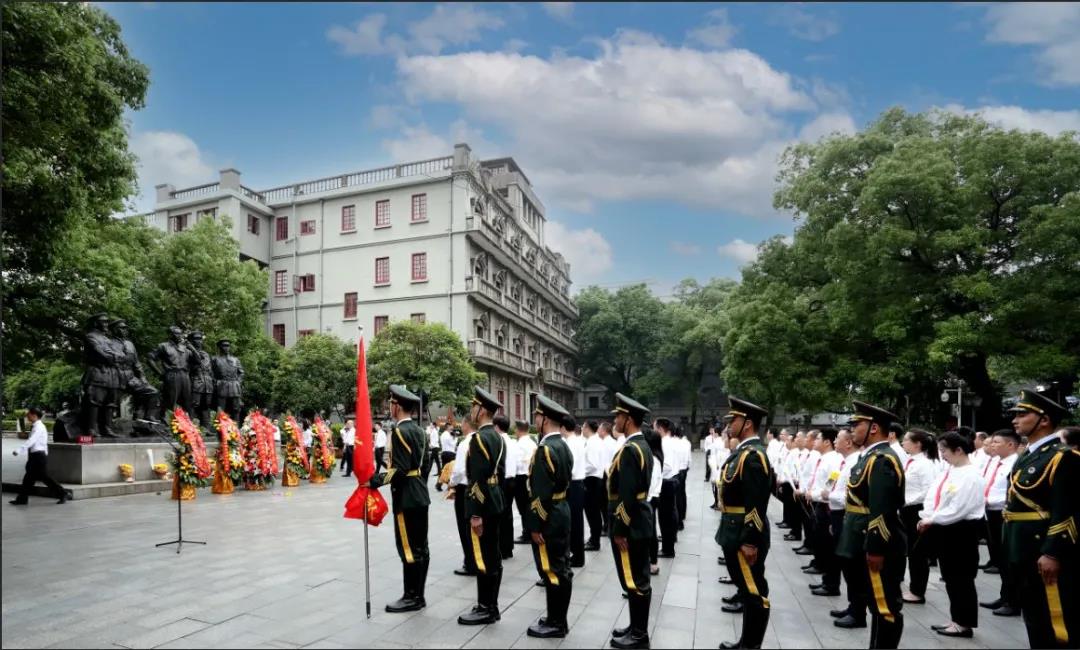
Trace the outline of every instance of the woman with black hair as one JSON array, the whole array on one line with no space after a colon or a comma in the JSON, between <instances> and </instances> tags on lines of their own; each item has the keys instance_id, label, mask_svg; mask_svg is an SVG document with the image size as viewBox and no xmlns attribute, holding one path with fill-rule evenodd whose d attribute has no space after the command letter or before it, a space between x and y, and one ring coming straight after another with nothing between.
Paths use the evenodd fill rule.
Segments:
<instances>
[{"instance_id":1,"label":"woman with black hair","mask_svg":"<svg viewBox=\"0 0 1080 650\"><path fill-rule=\"evenodd\" d=\"M933 434L921 429L912 429L905 434L902 444L909 458L903 464L905 479L905 504L900 513L907 537L908 560L908 589L902 596L904 603L919 604L925 603L925 593L928 581L931 539L918 535L919 514L931 485L938 476L937 466L934 461L938 458L937 447Z\"/></svg>"},{"instance_id":2,"label":"woman with black hair","mask_svg":"<svg viewBox=\"0 0 1080 650\"><path fill-rule=\"evenodd\" d=\"M924 535L930 530L936 539L948 541L938 546L938 557L949 600L952 620L949 624L931 626L937 633L945 636L971 638L977 625L978 607L975 579L978 571L979 554L978 539L984 513L983 481L978 469L971 462L968 455L974 451L973 439L956 432L948 432L939 441L940 454L949 464L949 468L930 488L925 498L923 511L916 530Z\"/></svg>"}]
</instances>

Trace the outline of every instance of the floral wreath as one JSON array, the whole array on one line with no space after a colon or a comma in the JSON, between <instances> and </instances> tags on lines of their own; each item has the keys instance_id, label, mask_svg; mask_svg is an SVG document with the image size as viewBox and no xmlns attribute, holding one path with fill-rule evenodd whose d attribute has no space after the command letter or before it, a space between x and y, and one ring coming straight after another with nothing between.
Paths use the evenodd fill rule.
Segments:
<instances>
[{"instance_id":1,"label":"floral wreath","mask_svg":"<svg viewBox=\"0 0 1080 650\"><path fill-rule=\"evenodd\" d=\"M285 463L299 478L308 478L310 471L310 463L303 443L301 430L294 416L288 415L284 418L285 448Z\"/></svg>"},{"instance_id":2,"label":"floral wreath","mask_svg":"<svg viewBox=\"0 0 1080 650\"><path fill-rule=\"evenodd\" d=\"M198 487L204 487L208 485L213 474L213 468L207 456L205 444L199 431L190 418L180 407L176 407L173 412L171 428L180 448L173 458L173 468L180 482Z\"/></svg>"},{"instance_id":3,"label":"floral wreath","mask_svg":"<svg viewBox=\"0 0 1080 650\"><path fill-rule=\"evenodd\" d=\"M311 471L327 479L332 475L335 462L331 446L331 435L329 427L320 417L316 416L314 425L315 443L312 453Z\"/></svg>"},{"instance_id":4,"label":"floral wreath","mask_svg":"<svg viewBox=\"0 0 1080 650\"><path fill-rule=\"evenodd\" d=\"M226 412L220 410L216 415L215 422L220 438L220 442L218 450L218 458L221 462L222 470L232 481L237 482L242 481L245 467L241 447L239 431L236 424Z\"/></svg>"}]
</instances>

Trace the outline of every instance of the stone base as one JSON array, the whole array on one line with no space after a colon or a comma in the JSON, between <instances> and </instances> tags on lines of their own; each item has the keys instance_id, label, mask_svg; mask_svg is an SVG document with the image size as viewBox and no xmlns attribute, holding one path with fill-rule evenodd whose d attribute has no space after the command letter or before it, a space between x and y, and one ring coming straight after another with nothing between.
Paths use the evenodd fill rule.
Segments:
<instances>
[{"instance_id":1,"label":"stone base","mask_svg":"<svg viewBox=\"0 0 1080 650\"><path fill-rule=\"evenodd\" d=\"M117 482L120 478L118 466L125 463L133 466L136 482L158 480L152 469L152 464L167 462L173 453L169 443L156 442L118 443L81 445L72 443L49 443L48 472L57 481L64 484L93 485ZM207 454L213 460L218 442L206 442Z\"/></svg>"},{"instance_id":2,"label":"stone base","mask_svg":"<svg viewBox=\"0 0 1080 650\"><path fill-rule=\"evenodd\" d=\"M89 485L67 484L62 482L63 487L71 491L73 500L147 493L154 492L163 493L171 489L172 480L156 480L137 481L133 483L121 482L102 483ZM52 496L44 485L38 484L32 489L31 494L35 496L48 497ZM14 493L19 491L20 485L16 483L3 482L3 491Z\"/></svg>"}]
</instances>

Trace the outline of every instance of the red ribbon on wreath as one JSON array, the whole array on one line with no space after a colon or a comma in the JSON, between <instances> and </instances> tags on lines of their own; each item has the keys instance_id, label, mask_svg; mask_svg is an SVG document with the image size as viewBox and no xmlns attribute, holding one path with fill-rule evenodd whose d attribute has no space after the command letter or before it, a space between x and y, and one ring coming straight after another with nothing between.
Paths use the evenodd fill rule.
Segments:
<instances>
[{"instance_id":1,"label":"red ribbon on wreath","mask_svg":"<svg viewBox=\"0 0 1080 650\"><path fill-rule=\"evenodd\" d=\"M300 428L294 416L290 415L285 418L285 424L292 438L297 449L303 465L306 470L310 472L310 462L308 458L306 450L304 446Z\"/></svg>"},{"instance_id":2,"label":"red ribbon on wreath","mask_svg":"<svg viewBox=\"0 0 1080 650\"><path fill-rule=\"evenodd\" d=\"M229 443L230 435L235 426L228 414L223 411L219 411L216 421L220 439L219 450L218 450L223 472L227 475L231 472L231 456L229 448Z\"/></svg>"},{"instance_id":3,"label":"red ribbon on wreath","mask_svg":"<svg viewBox=\"0 0 1080 650\"><path fill-rule=\"evenodd\" d=\"M198 479L210 478L213 473L213 469L208 459L205 444L200 433L188 416L180 407L176 407L173 413L174 418L181 441L188 448Z\"/></svg>"},{"instance_id":4,"label":"red ribbon on wreath","mask_svg":"<svg viewBox=\"0 0 1080 650\"><path fill-rule=\"evenodd\" d=\"M317 415L315 421L314 428L320 444L319 453L322 466L325 470L329 470L333 468L334 462L333 456L330 450L331 445L330 440L331 435L328 425Z\"/></svg>"}]
</instances>

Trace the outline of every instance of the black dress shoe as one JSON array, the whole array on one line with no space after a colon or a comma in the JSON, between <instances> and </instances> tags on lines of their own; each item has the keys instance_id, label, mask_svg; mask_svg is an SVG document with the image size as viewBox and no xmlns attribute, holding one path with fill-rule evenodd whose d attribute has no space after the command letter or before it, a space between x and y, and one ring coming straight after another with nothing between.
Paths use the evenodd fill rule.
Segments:
<instances>
[{"instance_id":1,"label":"black dress shoe","mask_svg":"<svg viewBox=\"0 0 1080 650\"><path fill-rule=\"evenodd\" d=\"M621 637L626 635L630 632L631 628L628 624L626 627L616 628L612 629L612 637Z\"/></svg>"},{"instance_id":2,"label":"black dress shoe","mask_svg":"<svg viewBox=\"0 0 1080 650\"><path fill-rule=\"evenodd\" d=\"M783 522L777 524L775 524L775 527L782 530L786 529L790 529L789 525Z\"/></svg>"},{"instance_id":3,"label":"black dress shoe","mask_svg":"<svg viewBox=\"0 0 1080 650\"><path fill-rule=\"evenodd\" d=\"M742 613L744 610L744 604L740 601L732 604L726 604L721 607L721 611L728 613Z\"/></svg>"},{"instance_id":4,"label":"black dress shoe","mask_svg":"<svg viewBox=\"0 0 1080 650\"><path fill-rule=\"evenodd\" d=\"M722 649L734 649L742 647L739 641L733 642L721 642L719 647Z\"/></svg>"},{"instance_id":5,"label":"black dress shoe","mask_svg":"<svg viewBox=\"0 0 1080 650\"><path fill-rule=\"evenodd\" d=\"M476 571L467 569L466 567L460 567L462 568L455 569L453 573L460 576L475 576L477 575Z\"/></svg>"},{"instance_id":6,"label":"black dress shoe","mask_svg":"<svg viewBox=\"0 0 1080 650\"><path fill-rule=\"evenodd\" d=\"M930 626L932 630L936 632L937 631L945 629L950 626L947 624L936 624Z\"/></svg>"},{"instance_id":7,"label":"black dress shoe","mask_svg":"<svg viewBox=\"0 0 1080 650\"><path fill-rule=\"evenodd\" d=\"M426 604L423 599L416 598L412 596L403 596L402 598L385 606L385 611L389 613L399 613L404 612L417 611L424 608Z\"/></svg>"},{"instance_id":8,"label":"black dress shoe","mask_svg":"<svg viewBox=\"0 0 1080 650\"><path fill-rule=\"evenodd\" d=\"M801 566L800 569L805 571L807 569L815 567L814 561L811 561L809 564Z\"/></svg>"},{"instance_id":9,"label":"black dress shoe","mask_svg":"<svg viewBox=\"0 0 1080 650\"><path fill-rule=\"evenodd\" d=\"M969 628L967 629L962 629L952 630L947 628L937 629L936 632L941 635L949 637L969 638L973 638L973 630Z\"/></svg>"},{"instance_id":10,"label":"black dress shoe","mask_svg":"<svg viewBox=\"0 0 1080 650\"><path fill-rule=\"evenodd\" d=\"M458 623L462 625L483 625L497 622L501 617L498 611L477 605L468 613L458 617Z\"/></svg>"},{"instance_id":11,"label":"black dress shoe","mask_svg":"<svg viewBox=\"0 0 1080 650\"><path fill-rule=\"evenodd\" d=\"M718 578L718 583L723 584L734 584L733 580L729 577L725 576L722 576Z\"/></svg>"},{"instance_id":12,"label":"black dress shoe","mask_svg":"<svg viewBox=\"0 0 1080 650\"><path fill-rule=\"evenodd\" d=\"M610 644L613 648L624 649L645 649L649 648L649 639L648 634L632 630L625 635L611 638Z\"/></svg>"},{"instance_id":13,"label":"black dress shoe","mask_svg":"<svg viewBox=\"0 0 1080 650\"><path fill-rule=\"evenodd\" d=\"M531 538L524 536L520 536L514 539L514 544L531 544Z\"/></svg>"},{"instance_id":14,"label":"black dress shoe","mask_svg":"<svg viewBox=\"0 0 1080 650\"><path fill-rule=\"evenodd\" d=\"M718 565L726 565L726 558L723 556L718 556L717 561Z\"/></svg>"},{"instance_id":15,"label":"black dress shoe","mask_svg":"<svg viewBox=\"0 0 1080 650\"><path fill-rule=\"evenodd\" d=\"M1020 609L1007 604L993 610L992 614L997 616L1010 617L1017 616L1021 613Z\"/></svg>"},{"instance_id":16,"label":"black dress shoe","mask_svg":"<svg viewBox=\"0 0 1080 650\"><path fill-rule=\"evenodd\" d=\"M23 500L16 499L9 501L10 504L15 505L26 505L28 504L28 500Z\"/></svg>"},{"instance_id":17,"label":"black dress shoe","mask_svg":"<svg viewBox=\"0 0 1080 650\"><path fill-rule=\"evenodd\" d=\"M993 575L1000 574L1000 570L997 566L992 566L984 569L983 570L984 573Z\"/></svg>"},{"instance_id":18,"label":"black dress shoe","mask_svg":"<svg viewBox=\"0 0 1080 650\"><path fill-rule=\"evenodd\" d=\"M737 592L729 596L722 597L722 602L726 604L731 604L736 603L741 601L741 595Z\"/></svg>"},{"instance_id":19,"label":"black dress shoe","mask_svg":"<svg viewBox=\"0 0 1080 650\"><path fill-rule=\"evenodd\" d=\"M585 551L600 551L601 547L599 543L594 543L590 542L585 545L584 548Z\"/></svg>"},{"instance_id":20,"label":"black dress shoe","mask_svg":"<svg viewBox=\"0 0 1080 650\"><path fill-rule=\"evenodd\" d=\"M902 596L903 603L908 604L925 604L926 602L925 597L917 597L913 599L910 599L905 596Z\"/></svg>"},{"instance_id":21,"label":"black dress shoe","mask_svg":"<svg viewBox=\"0 0 1080 650\"><path fill-rule=\"evenodd\" d=\"M581 568L585 566L585 562L583 558L575 558L570 560L570 566L573 568Z\"/></svg>"},{"instance_id":22,"label":"black dress shoe","mask_svg":"<svg viewBox=\"0 0 1080 650\"><path fill-rule=\"evenodd\" d=\"M846 609L834 610L830 610L829 615L834 618L842 618L850 614L849 610L845 608Z\"/></svg>"},{"instance_id":23,"label":"black dress shoe","mask_svg":"<svg viewBox=\"0 0 1080 650\"><path fill-rule=\"evenodd\" d=\"M504 560L512 559L514 556L512 552L508 553L505 553L501 555L501 559Z\"/></svg>"},{"instance_id":24,"label":"black dress shoe","mask_svg":"<svg viewBox=\"0 0 1080 650\"><path fill-rule=\"evenodd\" d=\"M546 586L545 582L541 579L538 579L535 584L535 586L541 587L545 587Z\"/></svg>"},{"instance_id":25,"label":"black dress shoe","mask_svg":"<svg viewBox=\"0 0 1080 650\"><path fill-rule=\"evenodd\" d=\"M803 569L803 573L810 575L822 575L824 572L816 567L811 567L806 569Z\"/></svg>"},{"instance_id":26,"label":"black dress shoe","mask_svg":"<svg viewBox=\"0 0 1080 650\"><path fill-rule=\"evenodd\" d=\"M867 626L865 618L857 618L850 614L833 621L834 626L841 628L848 629L864 628Z\"/></svg>"},{"instance_id":27,"label":"black dress shoe","mask_svg":"<svg viewBox=\"0 0 1080 650\"><path fill-rule=\"evenodd\" d=\"M675 557L675 553L673 552L661 552L657 554L659 558L664 558L671 559Z\"/></svg>"},{"instance_id":28,"label":"black dress shoe","mask_svg":"<svg viewBox=\"0 0 1080 650\"><path fill-rule=\"evenodd\" d=\"M794 550L796 555L814 555L814 550L804 547L802 547Z\"/></svg>"},{"instance_id":29,"label":"black dress shoe","mask_svg":"<svg viewBox=\"0 0 1080 650\"><path fill-rule=\"evenodd\" d=\"M789 533L784 535L783 539L786 541L801 541L802 538L801 535L796 535Z\"/></svg>"},{"instance_id":30,"label":"black dress shoe","mask_svg":"<svg viewBox=\"0 0 1080 650\"><path fill-rule=\"evenodd\" d=\"M823 588L813 589L812 588L811 593L816 596L839 596L841 592L839 589L822 587Z\"/></svg>"},{"instance_id":31,"label":"black dress shoe","mask_svg":"<svg viewBox=\"0 0 1080 650\"><path fill-rule=\"evenodd\" d=\"M984 608L994 610L1006 605L1005 601L1000 598L992 601L986 602L980 602L979 605Z\"/></svg>"},{"instance_id":32,"label":"black dress shoe","mask_svg":"<svg viewBox=\"0 0 1080 650\"><path fill-rule=\"evenodd\" d=\"M990 562L986 562L988 563L978 565L978 569L980 570L984 570L993 566L994 565Z\"/></svg>"},{"instance_id":33,"label":"black dress shoe","mask_svg":"<svg viewBox=\"0 0 1080 650\"><path fill-rule=\"evenodd\" d=\"M548 625L546 621L538 621L536 624L530 625L527 631L528 636L536 638L564 638L569 630L566 626Z\"/></svg>"}]
</instances>

